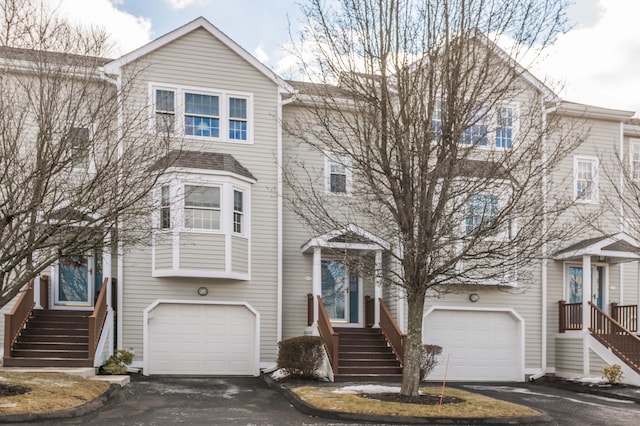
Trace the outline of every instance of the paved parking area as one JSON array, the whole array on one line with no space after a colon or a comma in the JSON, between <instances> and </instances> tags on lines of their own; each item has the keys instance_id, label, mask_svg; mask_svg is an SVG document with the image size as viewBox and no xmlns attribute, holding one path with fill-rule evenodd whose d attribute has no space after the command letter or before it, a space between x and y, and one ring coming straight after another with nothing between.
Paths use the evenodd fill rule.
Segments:
<instances>
[{"instance_id":1,"label":"paved parking area","mask_svg":"<svg viewBox=\"0 0 640 426\"><path fill-rule=\"evenodd\" d=\"M131 383L124 388L119 396L97 412L80 418L34 423L30 424L49 424L114 426L119 425L171 425L175 424L198 425L327 425L359 424L307 416L299 412L278 392L268 387L262 378L240 377L153 377L133 376ZM527 383L499 384L457 383L453 386L540 409L552 416L556 425L604 425L611 426L640 424L640 405L633 402L575 392Z\"/></svg>"}]
</instances>

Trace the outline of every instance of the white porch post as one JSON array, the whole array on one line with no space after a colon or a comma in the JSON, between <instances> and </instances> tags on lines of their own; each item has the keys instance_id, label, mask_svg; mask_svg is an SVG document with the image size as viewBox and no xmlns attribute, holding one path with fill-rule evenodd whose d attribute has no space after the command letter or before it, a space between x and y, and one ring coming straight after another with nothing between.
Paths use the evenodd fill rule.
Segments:
<instances>
[{"instance_id":1,"label":"white porch post","mask_svg":"<svg viewBox=\"0 0 640 426\"><path fill-rule=\"evenodd\" d=\"M41 309L43 308L40 303L41 298L40 295L41 291L40 282L40 277L39 275L34 278L34 301L35 305L34 308L37 309Z\"/></svg>"},{"instance_id":2,"label":"white porch post","mask_svg":"<svg viewBox=\"0 0 640 426\"><path fill-rule=\"evenodd\" d=\"M112 256L110 246L110 237L111 236L107 235L104 240L104 245L102 255L102 272L103 280L108 277L107 284L107 290L106 299L107 305L110 309L112 306Z\"/></svg>"},{"instance_id":3,"label":"white porch post","mask_svg":"<svg viewBox=\"0 0 640 426\"><path fill-rule=\"evenodd\" d=\"M380 303L379 301L382 297L382 250L375 250L375 277L374 281L375 285L374 294L374 323L373 327L378 329L380 321Z\"/></svg>"},{"instance_id":4,"label":"white porch post","mask_svg":"<svg viewBox=\"0 0 640 426\"><path fill-rule=\"evenodd\" d=\"M583 322L582 327L583 330L588 330L590 323L590 309L589 302L591 299L592 276L591 269L591 259L590 255L584 255L582 261L583 272L582 283L583 290L582 295Z\"/></svg>"},{"instance_id":5,"label":"white porch post","mask_svg":"<svg viewBox=\"0 0 640 426\"><path fill-rule=\"evenodd\" d=\"M313 252L313 260L312 283L313 304L314 308L313 317L314 325L317 327L319 315L319 309L318 298L321 294L321 286L322 288L321 277L322 273L321 266L321 247L314 247Z\"/></svg>"}]
</instances>

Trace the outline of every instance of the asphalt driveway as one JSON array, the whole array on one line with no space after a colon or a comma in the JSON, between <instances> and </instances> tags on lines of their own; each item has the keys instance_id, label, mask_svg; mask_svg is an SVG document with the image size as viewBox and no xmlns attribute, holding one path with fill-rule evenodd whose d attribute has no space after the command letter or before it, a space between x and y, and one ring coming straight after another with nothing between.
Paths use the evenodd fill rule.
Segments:
<instances>
[{"instance_id":1,"label":"asphalt driveway","mask_svg":"<svg viewBox=\"0 0 640 426\"><path fill-rule=\"evenodd\" d=\"M131 383L124 388L117 398L95 413L78 418L30 424L86 424L111 426L118 425L167 425L171 424L204 425L323 425L358 424L353 422L344 423L334 420L307 416L299 412L278 392L268 387L262 378L238 377L155 377L133 376ZM631 401L626 401L526 383L498 384L457 383L452 386L525 405L545 411L553 418L556 425L640 425L640 405Z\"/></svg>"}]
</instances>

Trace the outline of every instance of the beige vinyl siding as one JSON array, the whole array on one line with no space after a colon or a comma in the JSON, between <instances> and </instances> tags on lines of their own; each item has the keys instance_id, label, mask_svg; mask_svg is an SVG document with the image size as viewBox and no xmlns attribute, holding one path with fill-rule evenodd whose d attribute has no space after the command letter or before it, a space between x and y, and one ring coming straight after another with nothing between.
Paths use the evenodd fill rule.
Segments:
<instances>
[{"instance_id":1,"label":"beige vinyl siding","mask_svg":"<svg viewBox=\"0 0 640 426\"><path fill-rule=\"evenodd\" d=\"M208 234L204 233L200 234L196 233L182 232L180 235L180 242L179 246L180 256L180 269L225 270L225 236L221 234Z\"/></svg>"},{"instance_id":2,"label":"beige vinyl siding","mask_svg":"<svg viewBox=\"0 0 640 426\"><path fill-rule=\"evenodd\" d=\"M206 88L231 92L247 92L253 95L253 144L186 138L177 138L175 143L185 150L229 153L254 175L258 182L251 185L251 199L250 226L245 230L251 239L251 281L192 278L152 278L149 271L150 257L149 249L140 246L125 257L123 291L123 347L135 349L137 361L142 358L142 314L144 309L157 299L236 301L246 301L260 313L260 362L274 362L277 349L277 263L274 258L277 251L277 197L273 189L277 187L277 121L278 89L275 83L203 29L198 29L154 51L127 67L129 74L138 71L142 80L131 97L138 102L137 107L147 105L149 98L149 83ZM198 296L196 290L203 285L210 291L206 297ZM192 249L203 250L197 246Z\"/></svg>"},{"instance_id":3,"label":"beige vinyl siding","mask_svg":"<svg viewBox=\"0 0 640 426\"><path fill-rule=\"evenodd\" d=\"M173 241L171 235L166 234L157 236L155 242L155 265L156 269L173 269Z\"/></svg>"},{"instance_id":4,"label":"beige vinyl siding","mask_svg":"<svg viewBox=\"0 0 640 426\"><path fill-rule=\"evenodd\" d=\"M582 374L583 370L583 341L582 337L578 336L575 338L564 337L564 338L559 337L555 339L556 353L555 363L556 365L556 371L575 372Z\"/></svg>"},{"instance_id":5,"label":"beige vinyl siding","mask_svg":"<svg viewBox=\"0 0 640 426\"><path fill-rule=\"evenodd\" d=\"M591 375L601 376L603 369L609 365L601 357L596 354L593 350L589 349L589 367Z\"/></svg>"},{"instance_id":6,"label":"beige vinyl siding","mask_svg":"<svg viewBox=\"0 0 640 426\"><path fill-rule=\"evenodd\" d=\"M248 241L246 238L235 236L231 237L232 251L232 271L245 273L249 271L248 260Z\"/></svg>"}]
</instances>

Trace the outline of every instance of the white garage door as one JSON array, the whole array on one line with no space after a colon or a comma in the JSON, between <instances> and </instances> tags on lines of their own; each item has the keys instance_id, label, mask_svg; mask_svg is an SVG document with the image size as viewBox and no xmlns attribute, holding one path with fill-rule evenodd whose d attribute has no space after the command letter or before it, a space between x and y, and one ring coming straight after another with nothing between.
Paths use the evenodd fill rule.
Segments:
<instances>
[{"instance_id":1,"label":"white garage door","mask_svg":"<svg viewBox=\"0 0 640 426\"><path fill-rule=\"evenodd\" d=\"M443 348L439 364L428 379L441 380L445 377L446 360L449 354L449 363L446 380L493 381L522 381L523 378L519 372L521 363L519 332L519 323L511 314L504 312L434 310L425 319L423 330L423 343L428 344L437 344Z\"/></svg>"},{"instance_id":2,"label":"white garage door","mask_svg":"<svg viewBox=\"0 0 640 426\"><path fill-rule=\"evenodd\" d=\"M252 375L256 373L255 315L244 306L230 305L161 303L148 313L149 351L148 374L229 375Z\"/></svg>"}]
</instances>

